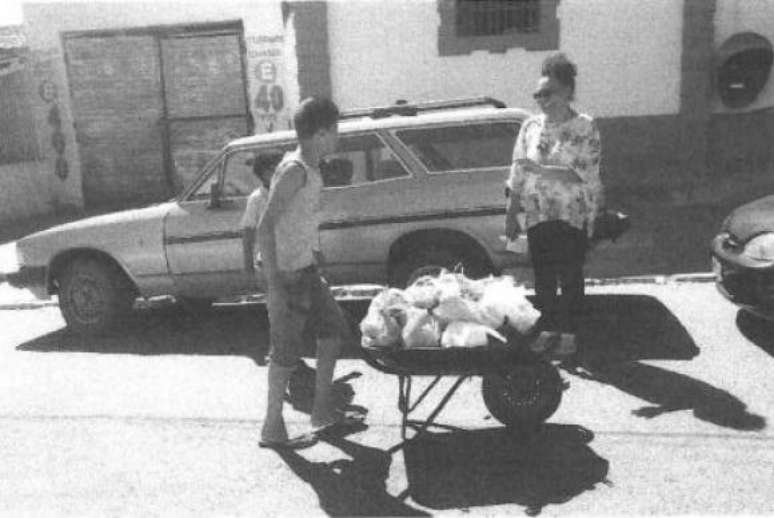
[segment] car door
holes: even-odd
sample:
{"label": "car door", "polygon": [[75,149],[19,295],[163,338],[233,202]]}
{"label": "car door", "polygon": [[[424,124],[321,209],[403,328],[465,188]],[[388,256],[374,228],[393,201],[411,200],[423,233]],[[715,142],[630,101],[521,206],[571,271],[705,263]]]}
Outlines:
{"label": "car door", "polygon": [[413,193],[414,180],[403,162],[375,132],[341,135],[337,153],[325,159],[321,165],[324,184],[320,233],[321,249],[325,258],[324,272],[328,281],[334,284],[368,283],[386,280],[386,264],[389,247],[397,231],[396,216],[417,210],[416,205],[423,202]]}
{"label": "car door", "polygon": [[498,237],[504,232],[505,199],[504,195],[505,181],[508,175],[513,146],[520,127],[520,121],[499,119],[451,124],[441,124],[418,128],[408,128],[397,130],[394,135],[420,160],[426,171],[423,188],[427,192],[444,194],[436,198],[436,210],[450,218],[454,218],[454,225],[468,234],[474,236],[490,250],[505,251]]}
{"label": "car door", "polygon": [[[256,292],[258,288],[254,275],[245,271],[240,221],[245,208],[247,197],[258,185],[258,180],[252,171],[257,155],[268,150],[262,147],[230,151],[224,154],[201,179],[199,185],[171,210],[165,221],[165,241],[168,263],[178,294],[191,297],[210,298]],[[219,187],[220,195],[216,204],[211,203],[210,190],[213,183]],[[271,152],[277,154],[277,149],[272,147]]]}

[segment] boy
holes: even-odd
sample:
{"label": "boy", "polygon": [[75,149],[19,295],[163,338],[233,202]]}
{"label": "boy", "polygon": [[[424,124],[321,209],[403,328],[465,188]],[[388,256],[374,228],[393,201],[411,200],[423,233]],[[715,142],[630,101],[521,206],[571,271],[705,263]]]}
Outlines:
{"label": "boy", "polygon": [[[335,151],[338,140],[338,107],[328,99],[308,98],[301,103],[293,116],[299,147],[285,156],[275,172],[266,206],[257,228],[257,233],[267,287],[267,306],[269,315],[271,348],[268,375],[267,409],[259,444],[263,447],[294,449],[310,446],[316,442],[318,433],[333,426],[355,424],[363,421],[363,415],[347,415],[336,410],[333,395],[333,377],[336,361],[344,341],[350,338],[347,322],[318,269],[320,260],[318,227],[322,180],[318,165],[323,158]],[[289,439],[282,414],[283,399],[290,378],[301,354],[306,336],[317,336],[317,357],[314,399],[311,416],[312,432]]]}
{"label": "boy", "polygon": [[276,167],[283,158],[282,154],[278,152],[270,154],[262,154],[255,157],[252,162],[253,172],[261,183],[248,197],[245,210],[240,223],[242,231],[243,253],[245,270],[249,272],[255,272],[255,266],[261,263],[260,254],[256,247],[256,229],[266,204],[269,192],[271,178]]}

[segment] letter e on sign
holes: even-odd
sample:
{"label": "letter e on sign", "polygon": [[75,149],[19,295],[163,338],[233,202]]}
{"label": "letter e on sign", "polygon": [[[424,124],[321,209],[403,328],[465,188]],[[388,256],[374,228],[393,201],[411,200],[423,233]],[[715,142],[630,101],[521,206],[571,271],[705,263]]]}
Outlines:
{"label": "letter e on sign", "polygon": [[255,72],[256,77],[263,83],[272,83],[276,81],[277,75],[277,70],[276,66],[273,62],[266,60],[262,60],[256,65]]}

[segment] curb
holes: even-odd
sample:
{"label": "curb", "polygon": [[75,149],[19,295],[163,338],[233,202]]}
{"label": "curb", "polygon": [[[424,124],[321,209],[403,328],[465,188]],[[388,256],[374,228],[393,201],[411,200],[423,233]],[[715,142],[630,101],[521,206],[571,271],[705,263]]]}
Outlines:
{"label": "curb", "polygon": [[52,301],[40,301],[38,302],[22,302],[16,303],[0,304],[0,310],[19,310],[40,309],[46,307],[58,307],[58,302]]}
{"label": "curb", "polygon": [[[701,272],[686,274],[640,276],[596,279],[590,278],[585,280],[585,286],[590,287],[600,287],[616,285],[633,285],[637,284],[656,285],[698,283],[709,283],[715,281],[715,276],[710,272]],[[372,285],[356,285],[349,289],[339,286],[333,286],[331,289],[336,299],[341,302],[371,299],[384,289],[384,286]],[[58,306],[58,300],[34,300],[5,303],[0,303],[0,310],[16,310],[35,309]],[[245,297],[234,303],[251,302],[264,302],[264,297],[260,295]],[[0,272],[0,283],[4,282],[6,276]]]}

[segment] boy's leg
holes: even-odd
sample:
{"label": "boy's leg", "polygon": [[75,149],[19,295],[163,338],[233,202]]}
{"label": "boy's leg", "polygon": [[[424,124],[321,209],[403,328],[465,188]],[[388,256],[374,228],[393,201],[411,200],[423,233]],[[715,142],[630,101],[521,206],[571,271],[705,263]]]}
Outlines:
{"label": "boy's leg", "polygon": [[294,367],[288,367],[282,366],[273,361],[269,364],[268,373],[267,402],[266,413],[261,433],[261,440],[265,442],[284,442],[288,440],[287,432],[283,416],[283,406],[285,391],[294,369]]}
{"label": "boy's leg", "polygon": [[335,371],[335,366],[341,350],[341,342],[338,337],[318,338],[317,345],[317,359],[314,401],[311,416],[312,427],[319,427],[332,423],[336,418],[336,408],[333,393],[333,379]]}
{"label": "boy's leg", "polygon": [[317,277],[314,292],[314,308],[319,316],[317,323],[318,329],[316,380],[315,385],[315,395],[311,417],[312,426],[317,428],[333,424],[341,420],[340,413],[336,407],[333,389],[333,379],[337,360],[340,355],[345,344],[352,340],[348,324],[342,310],[332,295],[324,279]]}
{"label": "boy's leg", "polygon": [[271,348],[268,381],[266,414],[261,434],[261,439],[263,444],[280,446],[285,443],[293,443],[288,438],[285,423],[282,413],[285,394],[292,374],[297,364],[299,345],[302,341],[301,331],[308,316],[309,303],[305,303],[304,291],[292,286],[286,291],[286,286],[268,293],[267,307],[269,315]]}

